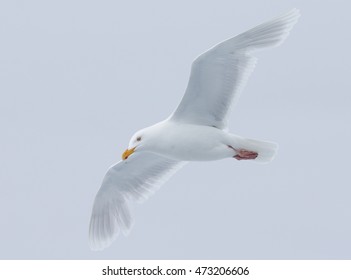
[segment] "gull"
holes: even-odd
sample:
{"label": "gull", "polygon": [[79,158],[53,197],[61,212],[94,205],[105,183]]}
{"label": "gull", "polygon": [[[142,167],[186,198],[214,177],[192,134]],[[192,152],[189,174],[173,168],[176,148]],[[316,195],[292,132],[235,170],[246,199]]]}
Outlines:
{"label": "gull", "polygon": [[270,142],[250,139],[229,133],[227,128],[229,115],[231,108],[237,101],[240,93],[246,83],[256,64],[256,58],[250,54],[257,49],[278,46],[283,42],[298,19],[300,14],[296,8],[289,12],[255,27],[234,37],[221,42],[199,56],[193,61],[189,81],[184,96],[175,111],[165,120],[135,133],[130,140],[128,148],[122,155],[122,160],[109,168],[94,201],[89,230],[89,245],[92,250],[101,250],[111,245],[120,233],[128,234],[132,225],[132,219],[128,204],[132,201],[140,202],[145,200],[178,170],[189,161],[209,161],[230,158],[266,163],[272,160],[277,150],[277,144]]}

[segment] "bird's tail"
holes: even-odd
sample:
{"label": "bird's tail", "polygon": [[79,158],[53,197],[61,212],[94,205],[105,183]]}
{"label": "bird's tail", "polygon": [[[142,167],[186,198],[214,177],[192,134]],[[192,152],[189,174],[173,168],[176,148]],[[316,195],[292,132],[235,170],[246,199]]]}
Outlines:
{"label": "bird's tail", "polygon": [[233,144],[236,149],[243,149],[249,151],[257,152],[258,156],[253,160],[256,162],[263,163],[267,163],[273,160],[273,159],[276,154],[278,147],[279,146],[275,143],[271,142],[252,139],[245,138],[237,136],[235,136],[233,140]]}

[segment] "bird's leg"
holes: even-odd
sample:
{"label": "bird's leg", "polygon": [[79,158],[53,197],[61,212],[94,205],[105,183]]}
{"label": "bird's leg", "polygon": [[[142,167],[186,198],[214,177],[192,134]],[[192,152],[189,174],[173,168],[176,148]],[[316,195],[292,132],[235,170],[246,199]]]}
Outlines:
{"label": "bird's leg", "polygon": [[256,152],[243,149],[236,149],[233,147],[229,145],[227,146],[232,149],[236,152],[236,155],[234,156],[233,157],[238,160],[245,160],[256,159],[258,155],[258,153]]}

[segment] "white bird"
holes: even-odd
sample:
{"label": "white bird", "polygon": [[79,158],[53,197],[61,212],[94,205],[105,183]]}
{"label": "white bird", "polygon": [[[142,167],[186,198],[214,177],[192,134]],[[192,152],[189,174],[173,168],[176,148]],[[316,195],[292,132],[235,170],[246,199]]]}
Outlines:
{"label": "white bird", "polygon": [[95,199],[90,222],[89,237],[89,244],[92,250],[101,250],[109,246],[116,238],[120,231],[127,234],[132,226],[132,221],[128,206],[128,201],[142,201],[149,197],[155,190],[188,161],[208,161],[229,158],[234,158],[238,160],[251,160],[259,162],[268,162],[272,160],[277,148],[276,144],[268,142],[244,138],[227,132],[228,115],[232,106],[237,100],[242,89],[246,83],[256,63],[256,58],[252,56],[251,52],[257,49],[276,46],[282,43],[300,16],[298,9],[294,9],[289,12],[218,44],[196,58],[192,65],[190,77],[186,91],[179,105],[170,117],[164,121],[138,131],[131,139],[127,150],[123,153],[121,161],[110,167],[105,176]]}

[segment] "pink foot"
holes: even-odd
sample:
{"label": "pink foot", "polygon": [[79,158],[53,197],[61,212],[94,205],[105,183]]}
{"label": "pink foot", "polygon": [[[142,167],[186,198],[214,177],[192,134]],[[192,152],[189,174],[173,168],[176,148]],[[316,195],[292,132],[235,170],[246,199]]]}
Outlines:
{"label": "pink foot", "polygon": [[233,157],[236,158],[238,160],[245,160],[256,159],[258,155],[258,153],[253,151],[249,151],[244,149],[236,149],[231,146],[227,146],[232,149],[238,154]]}

